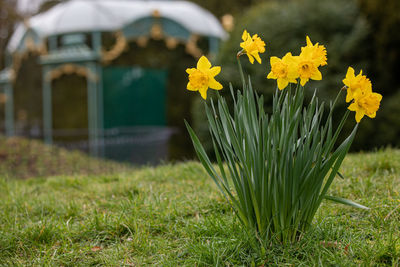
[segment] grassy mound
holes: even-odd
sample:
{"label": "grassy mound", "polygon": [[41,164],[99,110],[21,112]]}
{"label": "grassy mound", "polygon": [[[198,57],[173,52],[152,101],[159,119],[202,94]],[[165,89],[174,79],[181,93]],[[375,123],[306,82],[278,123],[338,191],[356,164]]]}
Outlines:
{"label": "grassy mound", "polygon": [[240,226],[227,203],[198,163],[188,163],[162,166],[155,168],[144,168],[118,175],[72,176],[23,180],[0,179],[0,259],[0,265],[35,266],[142,266],[146,265],[159,266],[290,266],[400,266],[400,150],[388,150],[375,153],[348,155],[341,170],[347,179],[337,179],[332,186],[330,194],[351,199],[370,207],[369,212],[325,201],[318,212],[311,231],[299,243],[286,247],[273,243],[264,251],[257,248]]}
{"label": "grassy mound", "polygon": [[92,158],[81,152],[77,151],[71,151],[58,147],[46,145],[39,141],[16,137],[8,138],[0,136],[0,176],[14,178],[44,177],[57,175],[94,174],[98,174],[120,172],[128,167],[124,165],[110,161],[101,160]]}

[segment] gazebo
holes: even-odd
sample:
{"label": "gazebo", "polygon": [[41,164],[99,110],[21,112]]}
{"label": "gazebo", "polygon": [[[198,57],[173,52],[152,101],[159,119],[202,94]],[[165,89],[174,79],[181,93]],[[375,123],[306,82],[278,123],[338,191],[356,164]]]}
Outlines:
{"label": "gazebo", "polygon": [[[155,128],[155,133],[167,128],[165,115],[167,91],[170,70],[155,64],[153,68],[143,67],[140,62],[132,62],[122,67],[114,63],[128,50],[133,42],[135,48],[132,54],[138,54],[153,40],[163,43],[170,51],[183,46],[186,52],[195,59],[206,53],[211,57],[217,53],[219,43],[226,35],[219,22],[211,13],[193,3],[187,1],[93,0],[70,0],[56,5],[47,11],[34,16],[18,25],[8,44],[6,68],[0,72],[0,87],[5,99],[5,123],[6,133],[9,137],[15,134],[14,127],[13,86],[24,58],[30,53],[39,54],[39,63],[42,68],[42,135],[46,143],[50,144],[54,142],[53,90],[52,83],[64,75],[77,75],[86,78],[87,102],[87,110],[88,152],[94,156],[104,156],[105,138],[107,131],[120,131],[125,127],[146,125]],[[160,55],[154,54],[155,59]]]}

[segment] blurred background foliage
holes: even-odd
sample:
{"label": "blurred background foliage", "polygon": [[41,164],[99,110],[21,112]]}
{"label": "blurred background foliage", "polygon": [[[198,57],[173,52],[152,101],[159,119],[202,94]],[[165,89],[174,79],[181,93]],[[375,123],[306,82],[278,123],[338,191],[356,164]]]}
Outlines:
{"label": "blurred background foliage", "polygon": [[0,0],[0,69],[4,69],[6,59],[5,58],[5,50],[8,42],[14,30],[15,23],[21,20],[22,16],[17,12],[16,8],[16,4],[17,4],[15,0]]}
{"label": "blurred background foliage", "polygon": [[[227,0],[223,1],[213,0],[191,0],[191,2],[193,2],[212,12],[215,16],[220,17],[226,14],[231,14],[240,15],[246,9],[247,9],[252,6],[259,3],[265,2],[265,0]],[[283,1],[288,1],[286,0],[280,0]]]}
{"label": "blurred background foliage", "polygon": [[[326,46],[328,53],[328,65],[320,69],[324,77],[322,81],[307,83],[306,88],[309,98],[317,87],[317,94],[326,102],[332,101],[343,85],[342,80],[346,73],[348,66],[352,66],[358,73],[360,69],[370,78],[373,84],[373,90],[382,94],[383,98],[379,112],[374,120],[366,117],[362,120],[357,136],[352,147],[353,151],[366,150],[388,145],[399,146],[400,124],[399,110],[400,94],[399,58],[400,54],[400,1],[396,0],[375,1],[371,0],[338,0],[334,1],[326,0],[308,0],[272,1],[257,3],[242,14],[236,14],[237,21],[229,38],[224,44],[221,50],[216,64],[221,66],[223,70],[219,78],[225,85],[225,90],[220,93],[229,98],[230,94],[227,85],[231,82],[236,90],[241,88],[236,59],[236,54],[240,49],[241,35],[245,28],[252,34],[258,33],[266,43],[266,53],[262,55],[263,64],[250,64],[245,55],[241,60],[246,74],[251,76],[253,87],[265,96],[267,111],[270,106],[276,86],[276,80],[267,80],[266,77],[270,70],[269,57],[274,56],[283,57],[288,51],[297,56],[300,52],[300,47],[306,45],[305,36],[309,35],[313,43],[318,42]],[[196,102],[193,109],[196,130],[200,135],[202,140],[209,140],[205,115],[201,112],[203,103],[199,97]],[[336,121],[343,115],[347,106],[342,92],[342,99],[336,109]],[[355,123],[353,112],[345,125],[342,138],[348,135]],[[211,142],[206,146],[211,149]]]}

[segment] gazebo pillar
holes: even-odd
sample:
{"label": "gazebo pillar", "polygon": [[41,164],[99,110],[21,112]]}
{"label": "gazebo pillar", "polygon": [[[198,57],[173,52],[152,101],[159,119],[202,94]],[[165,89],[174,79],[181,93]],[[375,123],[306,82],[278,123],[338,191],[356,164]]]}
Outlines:
{"label": "gazebo pillar", "polygon": [[219,42],[220,42],[218,38],[214,37],[210,37],[208,38],[209,46],[209,52],[211,56],[211,58],[215,58],[219,50]]}
{"label": "gazebo pillar", "polygon": [[[88,74],[87,81],[87,90],[88,112],[88,121],[89,143],[89,151],[92,156],[99,156],[99,139],[98,137],[99,129],[98,98],[98,89],[99,87],[96,79],[98,79],[97,75],[92,76]],[[96,63],[91,62],[86,63],[88,69],[90,73],[97,73]]]}
{"label": "gazebo pillar", "polygon": [[[14,123],[14,92],[13,88],[14,76],[14,71],[9,67],[0,72],[0,89],[2,92],[4,97],[5,111],[5,136],[12,136],[15,134]],[[6,58],[10,57],[6,52]],[[6,63],[9,64],[9,62]]]}
{"label": "gazebo pillar", "polygon": [[[95,136],[96,144],[96,156],[104,157],[105,153],[104,134],[104,113],[103,94],[102,71],[102,67],[99,59],[93,64],[94,69],[93,73],[97,74],[96,75],[95,83],[96,87],[96,99],[95,97],[96,105],[96,132]],[[94,51],[98,56],[100,60],[102,51],[102,36],[101,32],[97,31],[92,33],[92,43]]]}
{"label": "gazebo pillar", "polygon": [[13,92],[13,88],[11,83],[8,83],[4,85],[4,91],[6,99],[5,106],[5,125],[6,135],[9,136],[13,136],[14,134],[14,103]]}
{"label": "gazebo pillar", "polygon": [[46,64],[43,67],[42,89],[43,107],[43,117],[44,139],[45,143],[50,144],[54,143],[53,142],[52,129],[52,102],[51,81],[47,75],[49,72],[49,68]]}
{"label": "gazebo pillar", "polygon": [[99,152],[98,156],[103,157],[105,156],[105,146],[104,139],[105,141],[104,130],[104,108],[103,91],[103,87],[102,76],[103,78],[102,68],[101,64],[97,63],[96,64],[96,74],[97,78],[96,82],[97,88],[97,123],[98,121],[97,128],[97,136],[98,142]]}

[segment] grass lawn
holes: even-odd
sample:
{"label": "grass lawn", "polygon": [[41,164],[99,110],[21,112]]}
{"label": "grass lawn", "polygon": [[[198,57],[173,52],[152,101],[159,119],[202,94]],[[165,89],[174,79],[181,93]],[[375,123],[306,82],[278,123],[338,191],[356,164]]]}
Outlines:
{"label": "grass lawn", "polygon": [[93,265],[116,266],[141,266],[145,265],[164,266],[266,266],[270,265],[287,266],[400,266],[400,150],[388,150],[373,153],[348,155],[341,169],[346,179],[336,179],[329,194],[348,198],[370,207],[369,212],[325,201],[317,215],[312,228],[302,240],[290,246],[272,244],[262,253],[241,227],[233,214],[229,205],[218,191],[199,163],[191,162],[154,168],[148,167],[135,170],[128,170],[119,174],[80,176],[57,176],[24,180],[0,178],[0,265],[41,266],[88,266]]}

